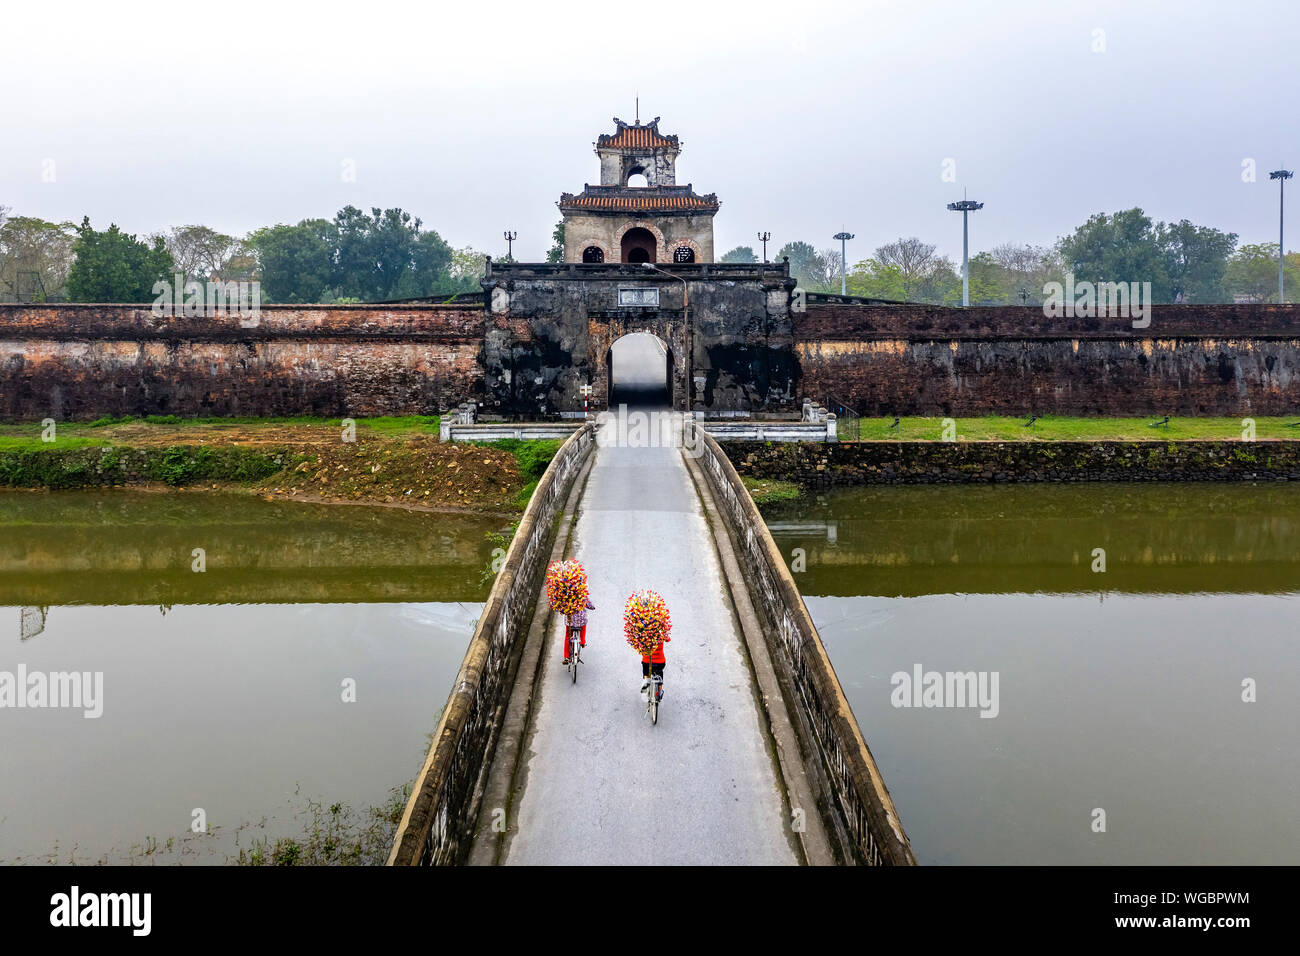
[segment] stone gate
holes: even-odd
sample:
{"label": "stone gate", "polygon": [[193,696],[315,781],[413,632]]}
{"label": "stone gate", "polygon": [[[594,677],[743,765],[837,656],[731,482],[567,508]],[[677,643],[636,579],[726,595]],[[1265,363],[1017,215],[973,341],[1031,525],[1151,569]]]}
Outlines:
{"label": "stone gate", "polygon": [[795,281],[788,275],[788,264],[648,263],[489,264],[484,281],[488,313],[483,356],[486,410],[513,415],[580,415],[583,409],[582,386],[591,385],[590,408],[608,408],[611,384],[611,348],[620,337],[648,331],[666,343],[672,408],[724,415],[795,409],[797,372],[792,321]]}

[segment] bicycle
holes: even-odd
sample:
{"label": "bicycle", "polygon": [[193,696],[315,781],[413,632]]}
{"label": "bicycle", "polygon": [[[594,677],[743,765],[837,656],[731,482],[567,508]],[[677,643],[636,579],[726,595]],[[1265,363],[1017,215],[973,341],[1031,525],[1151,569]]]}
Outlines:
{"label": "bicycle", "polygon": [[581,643],[580,645],[581,628],[568,628],[568,667],[570,671],[573,685],[577,682],[578,665],[580,660]]}
{"label": "bicycle", "polygon": [[657,717],[662,696],[663,674],[653,672],[648,680],[646,693],[647,713],[653,725],[657,724]]}

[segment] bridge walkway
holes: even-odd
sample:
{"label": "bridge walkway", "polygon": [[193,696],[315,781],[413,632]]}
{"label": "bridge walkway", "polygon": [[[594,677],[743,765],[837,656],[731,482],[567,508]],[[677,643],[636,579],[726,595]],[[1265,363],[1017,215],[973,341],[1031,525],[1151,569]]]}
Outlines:
{"label": "bridge walkway", "polygon": [[[570,552],[588,568],[593,603],[583,664],[576,686],[562,665],[562,625],[558,620],[546,638],[539,682],[502,857],[505,864],[791,864],[799,862],[767,730],[762,719],[740,633],[709,525],[678,447],[619,447],[603,433],[579,509]],[[622,607],[627,595],[642,586],[662,592],[673,617],[672,639],[667,648],[666,694],[658,725],[650,725],[640,693],[640,659],[622,638]]]}

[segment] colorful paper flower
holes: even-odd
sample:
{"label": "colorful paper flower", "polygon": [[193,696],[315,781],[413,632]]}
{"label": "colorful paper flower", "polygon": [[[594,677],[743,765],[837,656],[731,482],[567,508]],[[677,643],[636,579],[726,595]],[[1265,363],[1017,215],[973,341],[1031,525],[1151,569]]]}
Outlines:
{"label": "colorful paper flower", "polygon": [[570,559],[562,562],[553,562],[548,566],[545,585],[546,595],[552,609],[566,615],[572,614],[585,607],[588,600],[588,589],[587,576],[584,568],[578,561]]}
{"label": "colorful paper flower", "polygon": [[634,592],[627,600],[624,610],[624,630],[627,643],[644,656],[651,654],[671,630],[671,619],[666,603],[660,594],[652,590],[642,589]]}

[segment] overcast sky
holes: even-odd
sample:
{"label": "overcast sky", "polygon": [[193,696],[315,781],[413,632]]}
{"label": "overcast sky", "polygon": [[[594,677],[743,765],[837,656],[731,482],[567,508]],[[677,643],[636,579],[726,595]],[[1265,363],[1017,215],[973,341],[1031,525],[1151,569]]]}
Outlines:
{"label": "overcast sky", "polygon": [[[773,247],[797,238],[825,248],[842,227],[856,234],[849,261],[898,236],[918,235],[960,258],[960,217],[943,207],[963,193],[988,205],[972,217],[972,252],[1007,241],[1049,244],[1095,212],[1140,206],[1156,219],[1185,219],[1239,233],[1244,241],[1277,241],[1277,188],[1266,172],[1300,164],[1300,3],[1295,0],[1072,2],[912,2],[580,3],[558,0],[440,4],[352,0],[342,3],[127,3],[25,3],[7,7],[0,28],[0,202],[20,214],[149,232],[196,222],[238,235],[263,225],[332,215],[342,206],[402,206],[454,244],[502,254],[504,229],[517,230],[516,257],[540,260],[549,246],[559,194],[600,178],[592,141],[620,118],[662,116],[660,129],[684,140],[677,179],[721,198],[715,238],[719,253],[770,230]],[[1242,182],[1244,160],[1257,163],[1257,182]],[[946,159],[955,163],[956,182],[942,180]]]}

